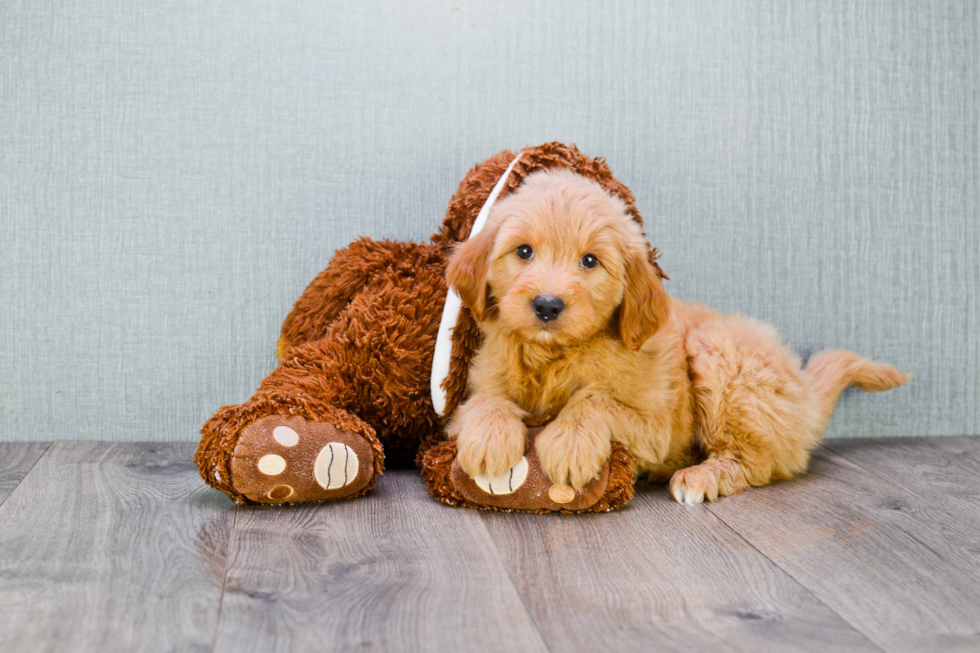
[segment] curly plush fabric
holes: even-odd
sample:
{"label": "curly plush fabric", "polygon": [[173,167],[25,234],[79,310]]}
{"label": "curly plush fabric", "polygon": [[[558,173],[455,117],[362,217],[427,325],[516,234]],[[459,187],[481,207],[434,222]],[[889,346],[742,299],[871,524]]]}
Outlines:
{"label": "curly plush fabric", "polygon": [[[381,474],[386,465],[405,466],[417,460],[436,469],[442,448],[427,458],[419,453],[443,441],[442,426],[467,395],[467,373],[472,356],[481,343],[481,333],[468,309],[463,309],[453,332],[450,371],[442,386],[448,394],[445,415],[441,420],[433,408],[429,384],[435,340],[446,296],[445,265],[454,244],[466,239],[478,212],[516,153],[505,150],[471,169],[452,198],[441,228],[428,243],[402,243],[362,238],[336,253],[329,265],[308,286],[284,322],[277,348],[281,365],[265,379],[249,402],[221,408],[204,426],[195,458],[204,481],[242,503],[254,501],[237,490],[231,462],[242,434],[255,421],[268,416],[299,416],[311,421],[328,423],[342,431],[361,435],[372,445],[375,472]],[[524,149],[501,193],[501,198],[518,188],[526,176],[537,170],[564,166],[595,180],[625,201],[632,216],[641,222],[631,191],[613,177],[604,159],[586,157],[574,146],[550,143]],[[609,506],[620,505],[631,497],[632,474],[627,484],[616,482],[618,497],[603,499]],[[428,474],[430,488],[437,473]],[[360,493],[372,488],[373,480]]]}

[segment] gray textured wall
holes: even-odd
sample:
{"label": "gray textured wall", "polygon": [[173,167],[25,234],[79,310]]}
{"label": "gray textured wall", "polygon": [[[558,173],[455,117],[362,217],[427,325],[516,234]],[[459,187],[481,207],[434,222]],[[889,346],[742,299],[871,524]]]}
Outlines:
{"label": "gray textured wall", "polygon": [[587,154],[602,155],[636,194],[675,295],[770,320],[804,354],[830,345],[849,348],[917,372],[912,385],[886,395],[846,394],[831,428],[832,436],[980,434],[980,143],[980,21],[975,0],[956,2],[564,2],[560,8],[532,2],[232,2],[228,1],[64,2],[7,0],[0,13],[0,439],[195,440],[200,423],[219,405],[244,400],[272,366],[279,323],[307,282],[325,266],[333,250],[360,235],[418,240],[433,232],[467,167],[499,150],[554,139],[578,143]]}

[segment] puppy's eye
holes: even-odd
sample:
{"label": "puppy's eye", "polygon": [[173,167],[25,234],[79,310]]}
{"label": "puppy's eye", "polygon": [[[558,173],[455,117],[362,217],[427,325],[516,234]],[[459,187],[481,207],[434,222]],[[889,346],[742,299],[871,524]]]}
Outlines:
{"label": "puppy's eye", "polygon": [[526,260],[530,260],[533,256],[533,250],[530,246],[526,245],[521,245],[516,249],[516,253],[519,258]]}
{"label": "puppy's eye", "polygon": [[586,268],[595,268],[599,262],[598,258],[591,254],[587,254],[582,257],[581,261],[581,265]]}

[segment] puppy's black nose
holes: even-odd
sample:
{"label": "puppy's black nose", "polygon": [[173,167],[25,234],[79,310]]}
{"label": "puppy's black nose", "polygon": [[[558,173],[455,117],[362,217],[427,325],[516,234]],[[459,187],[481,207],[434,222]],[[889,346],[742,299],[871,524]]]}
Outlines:
{"label": "puppy's black nose", "polygon": [[538,295],[531,303],[537,317],[544,322],[552,321],[558,317],[565,307],[564,303],[560,298],[548,295]]}

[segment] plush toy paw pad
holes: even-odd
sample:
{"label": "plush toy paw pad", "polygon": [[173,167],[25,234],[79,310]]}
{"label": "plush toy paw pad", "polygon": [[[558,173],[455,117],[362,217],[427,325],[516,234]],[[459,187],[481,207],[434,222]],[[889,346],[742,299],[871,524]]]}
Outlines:
{"label": "plush toy paw pad", "polygon": [[492,495],[507,495],[512,493],[519,489],[524,483],[528,474],[528,462],[526,457],[522,457],[520,461],[513,467],[509,470],[495,477],[491,478],[482,473],[474,478],[474,482],[485,492]]}
{"label": "plush toy paw pad", "polygon": [[370,443],[363,436],[339,430],[330,424],[309,421],[297,416],[269,416],[258,420],[245,428],[235,448],[231,463],[234,489],[250,500],[261,503],[298,503],[348,497],[362,491],[374,476],[374,453]]}
{"label": "plush toy paw pad", "polygon": [[457,460],[453,461],[450,473],[452,482],[464,500],[474,505],[509,510],[542,511],[585,511],[599,501],[606,489],[609,477],[609,464],[604,465],[600,475],[579,492],[564,484],[553,484],[541,469],[533,443],[543,429],[539,427],[528,427],[528,437],[524,455],[515,467],[500,475],[492,478],[482,474],[472,478],[465,473]]}

